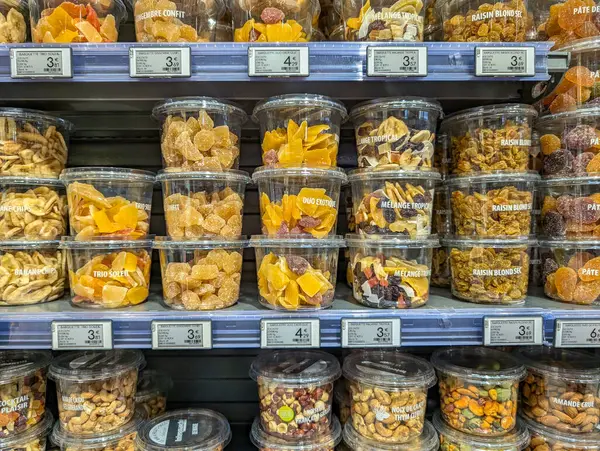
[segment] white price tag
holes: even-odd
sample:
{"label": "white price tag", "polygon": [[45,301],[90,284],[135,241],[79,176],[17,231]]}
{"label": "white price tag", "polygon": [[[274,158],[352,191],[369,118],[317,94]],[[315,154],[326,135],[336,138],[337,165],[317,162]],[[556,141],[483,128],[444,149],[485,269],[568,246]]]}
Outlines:
{"label": "white price tag", "polygon": [[279,320],[271,320],[263,319],[261,322],[261,348],[313,348],[320,347],[320,323],[318,319]]}
{"label": "white price tag", "polygon": [[484,346],[490,346],[519,345],[543,345],[543,318],[540,316],[526,316],[521,317],[484,317]]}
{"label": "white price tag", "polygon": [[191,51],[190,47],[130,47],[129,51],[130,61],[130,77],[135,78],[154,78],[191,77]]}
{"label": "white price tag", "polygon": [[371,46],[367,48],[367,76],[374,77],[425,77],[428,73],[428,55],[426,47],[379,47]]}
{"label": "white price tag", "polygon": [[73,78],[72,65],[72,52],[70,47],[44,47],[42,48],[10,48],[11,78]]}
{"label": "white price tag", "polygon": [[212,328],[211,321],[152,321],[152,349],[212,349]]}
{"label": "white price tag", "polygon": [[475,47],[475,75],[484,77],[507,76],[523,77],[535,75],[535,51],[534,47]]}
{"label": "white price tag", "polygon": [[576,347],[600,347],[600,320],[569,320],[557,319],[555,323],[555,329],[554,346],[563,348]]}
{"label": "white price tag", "polygon": [[112,322],[108,320],[106,321],[63,321],[53,321],[51,325],[52,339],[52,350],[87,350],[91,349],[98,350],[108,350],[113,348]]}
{"label": "white price tag", "polygon": [[342,339],[342,347],[355,348],[382,347],[399,347],[401,344],[401,322],[400,318],[394,318],[392,319],[342,319],[341,325]]}
{"label": "white price tag", "polygon": [[248,73],[250,77],[308,77],[310,72],[309,67],[309,52],[308,47],[248,47]]}

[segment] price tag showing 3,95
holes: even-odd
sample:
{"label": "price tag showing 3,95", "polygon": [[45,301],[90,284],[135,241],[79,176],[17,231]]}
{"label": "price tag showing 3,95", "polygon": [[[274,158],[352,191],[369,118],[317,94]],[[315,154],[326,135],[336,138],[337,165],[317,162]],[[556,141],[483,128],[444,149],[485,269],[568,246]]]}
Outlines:
{"label": "price tag showing 3,95", "polygon": [[212,348],[212,327],[210,321],[152,321],[152,349],[208,349]]}
{"label": "price tag showing 3,95", "polygon": [[427,47],[383,47],[369,46],[367,49],[367,76],[374,77],[424,77],[428,75]]}
{"label": "price tag showing 3,95", "polygon": [[555,323],[555,329],[554,346],[563,348],[574,347],[600,347],[600,320],[569,320],[557,319]]}
{"label": "price tag showing 3,95", "polygon": [[508,76],[520,77],[535,76],[535,51],[534,47],[475,47],[475,75],[485,77]]}
{"label": "price tag showing 3,95", "polygon": [[248,75],[251,77],[305,77],[309,76],[309,52],[308,47],[248,47]]}
{"label": "price tag showing 3,95", "polygon": [[52,350],[105,350],[112,349],[113,345],[112,328],[112,322],[108,320],[106,321],[89,321],[84,322],[68,321],[53,321],[51,325],[52,337]]}
{"label": "price tag showing 3,95", "polygon": [[320,323],[318,319],[279,320],[271,320],[263,319],[261,322],[261,348],[313,348],[320,347]]}
{"label": "price tag showing 3,95", "polygon": [[73,78],[72,65],[72,53],[70,48],[66,47],[44,48],[10,48],[11,74],[11,78]]}
{"label": "price tag showing 3,95", "polygon": [[130,77],[135,78],[158,78],[187,77],[191,77],[191,49],[188,47],[130,47]]}
{"label": "price tag showing 3,95", "polygon": [[355,348],[380,347],[399,347],[401,344],[401,322],[400,318],[394,318],[392,319],[342,319],[341,325],[342,339],[342,347]]}
{"label": "price tag showing 3,95", "polygon": [[525,316],[521,317],[484,317],[484,345],[489,346],[520,345],[543,345],[543,318],[540,316]]}

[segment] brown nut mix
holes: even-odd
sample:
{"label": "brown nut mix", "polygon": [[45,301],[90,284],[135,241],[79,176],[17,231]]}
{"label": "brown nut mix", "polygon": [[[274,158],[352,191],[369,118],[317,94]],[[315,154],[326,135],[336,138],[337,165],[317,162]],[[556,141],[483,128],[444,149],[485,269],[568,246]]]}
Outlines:
{"label": "brown nut mix", "polygon": [[256,418],[251,428],[250,438],[253,445],[260,451],[334,451],[341,440],[342,429],[340,423],[334,415],[331,422],[330,430],[317,436],[297,439],[292,442],[271,435],[261,427],[260,419]]}
{"label": "brown nut mix", "polygon": [[140,411],[145,412],[148,419],[152,419],[165,412],[166,408],[167,398],[161,394],[156,394],[155,396],[149,397],[142,400],[137,400],[135,405],[136,411]]}
{"label": "brown nut mix", "polygon": [[521,420],[526,425],[530,432],[531,438],[529,445],[523,451],[596,451],[600,450],[600,435],[597,431],[584,434],[574,434],[558,431],[531,420],[525,417]]}

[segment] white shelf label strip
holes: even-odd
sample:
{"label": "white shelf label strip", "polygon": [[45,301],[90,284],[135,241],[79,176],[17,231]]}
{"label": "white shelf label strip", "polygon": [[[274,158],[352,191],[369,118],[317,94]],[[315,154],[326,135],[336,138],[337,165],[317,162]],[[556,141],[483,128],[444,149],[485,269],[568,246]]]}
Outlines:
{"label": "white shelf label strip", "polygon": [[211,321],[152,321],[152,349],[212,349],[212,326]]}
{"label": "white shelf label strip", "polygon": [[52,339],[52,350],[108,350],[113,348],[112,321],[53,321],[51,325]]}
{"label": "white shelf label strip", "polygon": [[535,47],[475,47],[475,75],[485,77],[494,77],[498,76],[511,77],[520,77],[535,76]]}
{"label": "white shelf label strip", "polygon": [[342,347],[351,348],[384,347],[399,347],[401,344],[401,322],[400,318],[392,318],[390,319],[342,319],[341,323],[342,341]]}
{"label": "white shelf label strip", "polygon": [[543,316],[524,316],[522,317],[484,317],[484,346],[490,346],[519,345],[543,345]]}
{"label": "white shelf label strip", "polygon": [[72,63],[72,52],[70,47],[45,47],[41,48],[10,48],[11,78],[73,78]]}
{"label": "white shelf label strip", "polygon": [[600,320],[571,320],[557,319],[555,322],[555,329],[554,346],[564,348],[575,347],[600,347]]}
{"label": "white shelf label strip", "polygon": [[425,77],[428,73],[428,58],[427,47],[383,47],[369,46],[367,49],[367,76],[372,77]]}
{"label": "white shelf label strip", "polygon": [[320,347],[320,323],[319,319],[277,320],[262,319],[261,322],[261,348],[316,348]]}
{"label": "white shelf label strip", "polygon": [[182,78],[191,76],[191,47],[135,47],[131,46],[129,50],[130,54],[130,77],[135,78],[171,78],[175,77]]}
{"label": "white shelf label strip", "polygon": [[310,73],[309,62],[309,52],[308,47],[248,47],[248,75],[251,77],[308,77]]}

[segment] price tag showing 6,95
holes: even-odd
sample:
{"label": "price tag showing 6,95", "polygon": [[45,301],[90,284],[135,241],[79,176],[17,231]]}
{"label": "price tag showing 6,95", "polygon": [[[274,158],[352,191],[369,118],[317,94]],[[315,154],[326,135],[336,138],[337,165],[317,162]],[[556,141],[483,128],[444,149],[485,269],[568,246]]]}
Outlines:
{"label": "price tag showing 6,95", "polygon": [[261,348],[315,348],[320,347],[320,323],[318,319],[279,320],[271,320],[263,319],[261,322]]}
{"label": "price tag showing 6,95", "polygon": [[557,319],[555,323],[555,329],[554,346],[563,348],[574,347],[600,347],[600,320],[569,320]]}
{"label": "price tag showing 6,95", "polygon": [[308,47],[261,47],[253,46],[248,48],[248,76],[253,77],[305,77],[309,76],[309,52]]}
{"label": "price tag showing 6,95", "polygon": [[191,77],[191,49],[188,47],[130,47],[130,77],[135,78],[149,78],[153,77],[158,78],[187,77]]}
{"label": "price tag showing 6,95", "polygon": [[342,339],[342,347],[354,348],[381,347],[399,347],[401,344],[401,322],[400,318],[392,318],[390,319],[342,319],[341,325]]}
{"label": "price tag showing 6,95", "polygon": [[152,321],[152,349],[208,349],[212,348],[212,328],[211,321]]}
{"label": "price tag showing 6,95", "polygon": [[10,48],[11,74],[11,78],[73,78],[72,65],[72,53],[70,48],[66,47],[44,48]]}
{"label": "price tag showing 6,95", "polygon": [[386,46],[382,47],[370,46],[367,49],[367,76],[374,77],[426,77],[428,73],[427,47],[408,47]]}
{"label": "price tag showing 6,95", "polygon": [[521,317],[484,317],[484,345],[489,346],[520,345],[543,345],[543,318],[540,316],[525,316]]}
{"label": "price tag showing 6,95", "polygon": [[475,75],[486,77],[504,76],[525,77],[535,75],[535,51],[534,47],[475,47]]}
{"label": "price tag showing 6,95", "polygon": [[112,328],[112,322],[108,320],[106,321],[89,321],[84,322],[68,321],[53,321],[51,326],[52,336],[52,350],[105,350],[112,349],[113,345]]}

